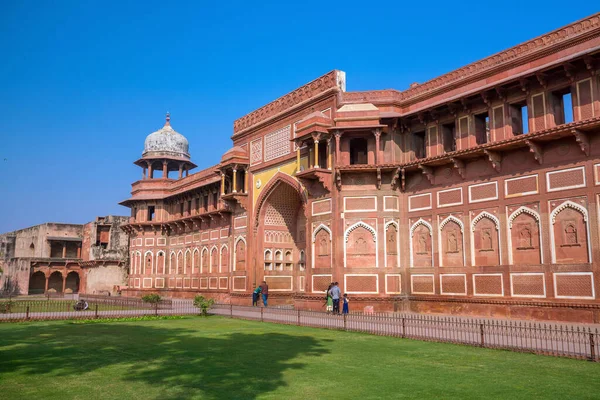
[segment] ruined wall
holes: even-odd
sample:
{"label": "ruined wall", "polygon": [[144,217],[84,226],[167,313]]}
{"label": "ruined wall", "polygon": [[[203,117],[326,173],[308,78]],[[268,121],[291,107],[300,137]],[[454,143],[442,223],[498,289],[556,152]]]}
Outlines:
{"label": "ruined wall", "polygon": [[86,277],[86,285],[85,292],[91,294],[107,294],[107,292],[115,295],[115,286],[125,287],[127,272],[126,268],[115,263],[116,264],[109,264],[85,269]]}

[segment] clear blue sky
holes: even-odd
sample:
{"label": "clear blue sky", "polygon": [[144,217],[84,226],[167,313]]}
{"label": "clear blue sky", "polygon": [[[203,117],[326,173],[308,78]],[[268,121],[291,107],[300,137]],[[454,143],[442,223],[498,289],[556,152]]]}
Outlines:
{"label": "clear blue sky", "polygon": [[3,114],[0,129],[0,233],[48,221],[84,223],[100,215],[115,214],[128,215],[128,210],[116,204],[129,196],[130,184],[141,176],[140,169],[131,163],[141,155],[145,136],[163,125],[165,111],[171,111],[173,127],[189,139],[192,158],[202,168],[217,163],[222,153],[230,148],[233,120],[335,68],[347,72],[347,90],[404,89],[412,82],[424,81],[598,11],[592,1],[573,4],[556,1],[519,2],[518,8],[505,3],[437,1],[419,2],[385,1],[303,2],[259,2],[149,1],[21,1],[3,1],[0,17],[0,46],[3,56],[0,65],[0,108]]}

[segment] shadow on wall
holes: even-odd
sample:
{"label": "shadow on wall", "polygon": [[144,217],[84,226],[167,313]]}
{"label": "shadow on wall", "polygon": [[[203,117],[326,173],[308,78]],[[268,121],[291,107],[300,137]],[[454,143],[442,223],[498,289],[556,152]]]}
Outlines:
{"label": "shadow on wall", "polygon": [[234,333],[223,335],[204,324],[198,330],[188,329],[164,329],[145,323],[135,325],[123,323],[95,324],[85,325],[61,324],[42,326],[31,324],[14,326],[9,330],[4,330],[0,339],[0,346],[3,350],[0,359],[0,375],[16,371],[30,375],[33,379],[40,376],[59,376],[74,380],[85,379],[82,374],[108,367],[119,367],[105,370],[102,374],[114,374],[114,380],[138,382],[161,387],[161,399],[197,398],[229,398],[252,399],[286,385],[283,375],[286,370],[303,368],[304,364],[291,361],[300,356],[321,356],[328,353],[315,338],[277,333]]}

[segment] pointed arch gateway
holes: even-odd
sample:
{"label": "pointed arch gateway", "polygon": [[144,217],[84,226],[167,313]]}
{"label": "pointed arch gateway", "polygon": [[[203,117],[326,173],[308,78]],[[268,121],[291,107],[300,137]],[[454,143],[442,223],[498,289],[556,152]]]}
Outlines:
{"label": "pointed arch gateway", "polygon": [[[257,273],[263,274],[272,291],[289,292],[295,290],[294,284],[297,280],[299,256],[301,250],[305,250],[307,239],[305,210],[307,203],[306,190],[298,181],[286,174],[278,172],[266,185],[259,195],[256,204],[256,210],[253,218],[257,241],[256,252],[257,262]],[[276,260],[266,260],[265,255],[268,249],[274,257],[276,253],[282,255],[281,265],[274,269],[271,264]],[[283,254],[287,257],[283,264]]]}

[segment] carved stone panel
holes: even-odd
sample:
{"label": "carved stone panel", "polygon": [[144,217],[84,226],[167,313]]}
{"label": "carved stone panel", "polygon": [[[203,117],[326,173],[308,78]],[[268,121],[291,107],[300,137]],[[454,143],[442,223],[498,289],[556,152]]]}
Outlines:
{"label": "carved stone panel", "polygon": [[376,267],[376,242],[374,234],[370,230],[363,226],[359,226],[355,228],[348,234],[346,244],[346,267]]}
{"label": "carved stone panel", "polygon": [[324,229],[320,229],[315,236],[315,245],[314,249],[315,253],[315,261],[314,268],[331,268],[331,240],[330,235],[328,231]]}
{"label": "carved stone panel", "polygon": [[578,210],[571,208],[565,208],[557,214],[553,225],[554,235],[554,247],[556,263],[563,264],[584,263],[588,263],[588,256],[587,229],[583,214]]}
{"label": "carved stone panel", "polygon": [[432,238],[431,233],[428,227],[424,225],[418,225],[414,230],[412,236],[412,267],[432,267]]}
{"label": "carved stone panel", "polygon": [[520,213],[512,222],[512,227],[510,228],[511,242],[511,247],[513,264],[541,264],[541,257],[539,236],[539,224],[535,217],[526,213]]}
{"label": "carved stone panel", "polygon": [[487,217],[482,217],[476,224],[473,229],[473,252],[474,266],[485,266],[500,265],[499,239],[499,233],[495,221]]}
{"label": "carved stone panel", "polygon": [[442,266],[447,267],[460,267],[464,266],[463,241],[463,234],[461,226],[456,222],[452,220],[446,222],[441,231],[441,252]]}
{"label": "carved stone panel", "polygon": [[398,262],[398,249],[399,245],[398,240],[398,230],[395,224],[389,224],[386,229],[385,235],[386,245],[385,243],[386,255],[386,267],[393,267],[391,268],[399,267]]}
{"label": "carved stone panel", "polygon": [[236,271],[245,271],[246,269],[246,244],[243,240],[239,240],[236,245],[235,250],[235,257],[236,263],[235,267]]}

